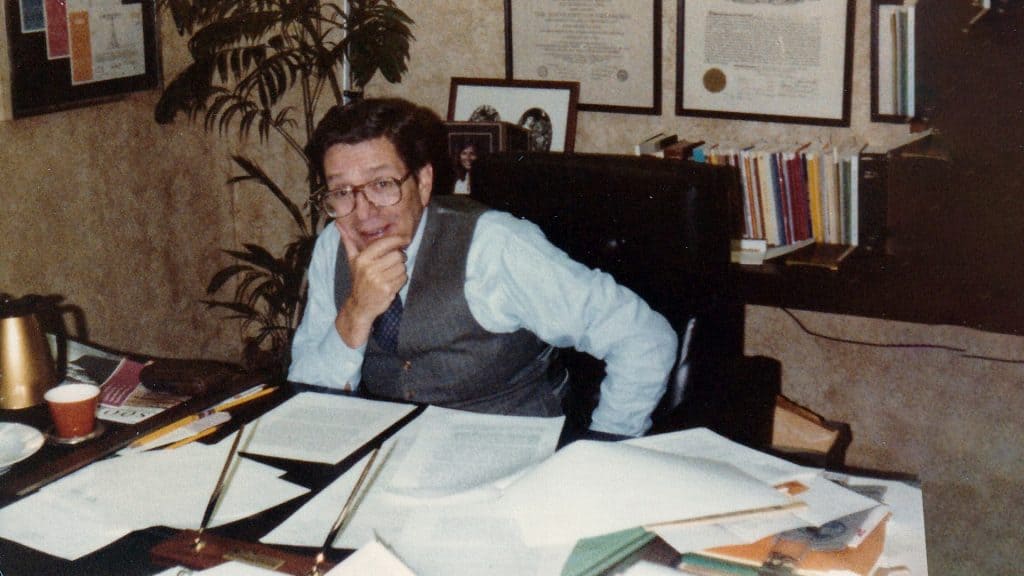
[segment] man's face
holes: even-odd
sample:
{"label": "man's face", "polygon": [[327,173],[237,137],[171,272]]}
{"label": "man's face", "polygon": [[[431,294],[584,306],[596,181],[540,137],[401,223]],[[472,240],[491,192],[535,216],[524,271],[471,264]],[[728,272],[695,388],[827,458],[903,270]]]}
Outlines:
{"label": "man's face", "polygon": [[[379,207],[369,202],[362,193],[356,194],[356,205],[352,213],[335,219],[335,225],[354,240],[358,249],[362,251],[374,241],[385,236],[403,235],[411,239],[416,229],[423,211],[431,197],[433,170],[429,163],[402,184],[402,198],[396,205]],[[324,171],[329,189],[361,185],[379,178],[393,178],[400,179],[406,175],[408,170],[389,141],[383,137],[355,144],[337,144],[329,148],[324,155]]]}

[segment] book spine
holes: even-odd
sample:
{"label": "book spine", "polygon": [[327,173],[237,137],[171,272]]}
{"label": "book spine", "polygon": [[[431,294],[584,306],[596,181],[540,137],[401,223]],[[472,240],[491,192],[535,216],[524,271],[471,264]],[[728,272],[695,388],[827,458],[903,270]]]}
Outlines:
{"label": "book spine", "polygon": [[858,181],[858,233],[859,245],[863,250],[871,252],[882,252],[886,238],[889,171],[890,159],[887,153],[865,153],[860,153]]}

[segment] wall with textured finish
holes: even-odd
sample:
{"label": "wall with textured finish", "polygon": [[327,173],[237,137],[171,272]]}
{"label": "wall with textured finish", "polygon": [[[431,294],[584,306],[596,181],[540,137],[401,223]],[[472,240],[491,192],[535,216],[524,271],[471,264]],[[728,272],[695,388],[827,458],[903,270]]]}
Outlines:
{"label": "wall with textured finish", "polygon": [[[229,261],[219,250],[248,240],[281,244],[292,233],[290,220],[271,202],[249,189],[228,190],[223,181],[235,172],[226,156],[232,149],[256,150],[219,139],[182,120],[171,126],[156,126],[151,117],[156,94],[148,93],[105,105],[0,124],[0,176],[4,197],[0,218],[0,291],[58,293],[83,310],[93,340],[116,347],[169,356],[238,357],[238,328],[219,321],[198,303],[213,272]],[[924,483],[931,569],[936,574],[1013,573],[1024,558],[1014,540],[1024,515],[1020,437],[1024,436],[1022,370],[1017,364],[974,358],[942,348],[885,348],[837,342],[807,334],[782,310],[751,306],[747,320],[746,352],[774,357],[782,361],[784,393],[830,418],[851,423],[854,437],[847,461],[855,465],[920,473]],[[663,116],[580,113],[576,150],[630,153],[634,142],[660,130],[693,138],[807,140],[890,142],[906,136],[906,127],[870,124],[868,102],[868,1],[857,1],[852,126],[844,129],[675,117],[674,110],[676,1],[663,0]],[[369,95],[394,94],[424,103],[444,115],[451,76],[502,77],[504,72],[504,0],[438,0],[423,2],[398,1],[417,22],[409,75],[400,86],[371,82]],[[826,335],[873,343],[929,343],[967,350],[967,354],[997,358],[1021,358],[1022,338],[942,326],[928,326],[796,311],[808,328]],[[272,148],[261,153],[301,199],[304,174],[288,162],[288,152]],[[165,20],[163,33],[167,77],[181,68],[185,55],[182,43]]]}
{"label": "wall with textured finish", "polygon": [[0,290],[19,295],[32,293],[64,295],[64,303],[82,308],[90,339],[113,347],[154,354],[226,357],[235,337],[219,324],[211,321],[198,303],[209,276],[227,261],[218,254],[218,247],[235,244],[229,198],[222,186],[226,173],[221,156],[201,131],[156,125],[152,118],[155,94],[142,94],[121,102],[0,123],[0,180],[3,184],[4,207],[0,214]]}

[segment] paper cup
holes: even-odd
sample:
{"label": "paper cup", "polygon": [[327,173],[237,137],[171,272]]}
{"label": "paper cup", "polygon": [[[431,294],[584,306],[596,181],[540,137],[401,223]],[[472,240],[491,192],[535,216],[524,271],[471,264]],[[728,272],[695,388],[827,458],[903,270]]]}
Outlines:
{"label": "paper cup", "polygon": [[48,404],[57,436],[64,438],[75,438],[90,434],[94,430],[100,390],[96,385],[75,383],[57,386],[47,391],[44,397]]}

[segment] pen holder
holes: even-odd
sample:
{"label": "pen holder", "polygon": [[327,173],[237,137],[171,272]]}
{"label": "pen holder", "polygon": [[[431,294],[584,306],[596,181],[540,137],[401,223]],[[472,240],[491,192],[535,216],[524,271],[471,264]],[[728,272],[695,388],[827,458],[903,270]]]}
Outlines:
{"label": "pen holder", "polygon": [[[200,535],[197,531],[185,530],[153,547],[150,552],[150,556],[154,563],[167,566],[179,565],[195,569],[207,569],[228,561],[236,561],[295,576],[307,576],[314,564],[315,558],[287,552],[262,544],[226,538],[205,532]],[[334,566],[329,561],[319,565],[321,571],[325,572]],[[201,538],[201,545],[196,546],[197,537]]]}

